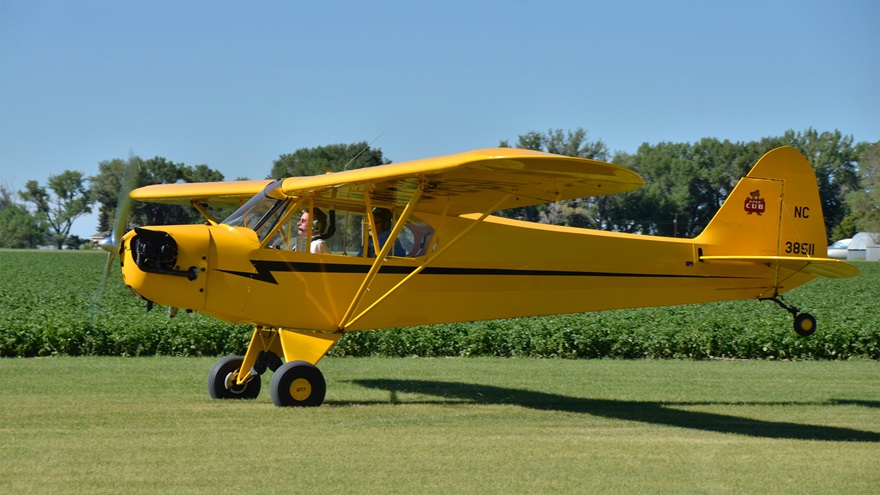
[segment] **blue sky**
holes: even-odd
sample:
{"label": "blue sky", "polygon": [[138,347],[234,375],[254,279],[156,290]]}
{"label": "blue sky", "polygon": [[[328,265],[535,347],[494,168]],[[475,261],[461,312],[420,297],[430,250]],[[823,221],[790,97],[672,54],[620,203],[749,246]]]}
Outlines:
{"label": "blue sky", "polygon": [[[743,142],[781,134],[788,129],[839,130],[861,142],[880,140],[880,0],[776,1],[560,1],[546,0],[403,2],[152,1],[148,2],[0,0],[0,183],[17,190],[31,179],[42,181],[68,168],[93,175],[100,161],[116,158],[160,156],[189,165],[208,164],[228,177],[264,178],[277,157],[304,147],[372,140],[394,162],[494,146],[530,131],[587,129],[590,140],[603,140],[612,151],[635,152],[642,142],[694,142],[706,136]],[[78,219],[73,232],[84,237],[94,232],[95,215]]]}

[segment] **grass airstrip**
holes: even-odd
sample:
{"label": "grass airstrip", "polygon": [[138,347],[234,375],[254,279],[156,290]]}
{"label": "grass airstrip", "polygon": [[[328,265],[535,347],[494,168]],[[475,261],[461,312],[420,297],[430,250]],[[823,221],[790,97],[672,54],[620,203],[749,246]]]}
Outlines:
{"label": "grass airstrip", "polygon": [[268,395],[270,372],[263,376],[263,393],[255,401],[218,401],[209,399],[204,380],[215,358],[171,358],[62,357],[0,360],[0,436],[4,452],[0,464],[0,493],[84,494],[399,493],[487,494],[582,493],[877,493],[880,482],[880,363],[873,361],[743,361],[503,359],[497,358],[326,358],[320,365],[328,381],[327,401],[318,409],[276,409]]}

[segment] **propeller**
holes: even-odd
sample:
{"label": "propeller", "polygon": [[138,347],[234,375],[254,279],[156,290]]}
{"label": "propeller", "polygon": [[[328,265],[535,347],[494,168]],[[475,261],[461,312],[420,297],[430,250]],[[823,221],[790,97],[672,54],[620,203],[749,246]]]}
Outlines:
{"label": "propeller", "polygon": [[99,242],[100,247],[109,253],[108,262],[108,266],[112,261],[120,246],[122,236],[124,235],[130,213],[132,209],[132,201],[130,197],[130,193],[135,187],[137,183],[138,172],[140,168],[140,159],[133,155],[129,160],[124,169],[120,182],[120,188],[111,237],[103,239]]}
{"label": "propeller", "polygon": [[124,168],[120,181],[120,188],[114,220],[110,237],[102,239],[98,244],[102,249],[108,252],[108,256],[98,290],[93,305],[93,310],[99,305],[110,269],[115,256],[119,251],[121,239],[125,232],[127,224],[132,208],[132,201],[129,194],[137,186],[138,173],[141,167],[140,159],[132,154]]}

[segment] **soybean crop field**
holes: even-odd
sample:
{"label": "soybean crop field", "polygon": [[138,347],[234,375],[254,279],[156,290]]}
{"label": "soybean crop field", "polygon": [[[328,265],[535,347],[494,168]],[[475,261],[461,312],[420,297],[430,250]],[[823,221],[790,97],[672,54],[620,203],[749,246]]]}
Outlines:
{"label": "soybean crop field", "polygon": [[[880,359],[880,263],[857,263],[863,274],[855,278],[838,280],[818,279],[786,294],[787,301],[818,318],[818,331],[807,339],[793,333],[791,316],[771,302],[745,301],[442,325],[348,334],[331,350],[331,356],[479,356],[561,358],[675,358],[698,359],[725,358],[770,359]],[[243,353],[253,330],[245,325],[232,325],[195,314],[183,314],[169,319],[166,307],[147,312],[144,303],[123,287],[117,263],[112,266],[105,283],[101,288],[106,254],[99,252],[19,251],[0,249],[0,358],[66,355],[147,356],[212,356]]]}

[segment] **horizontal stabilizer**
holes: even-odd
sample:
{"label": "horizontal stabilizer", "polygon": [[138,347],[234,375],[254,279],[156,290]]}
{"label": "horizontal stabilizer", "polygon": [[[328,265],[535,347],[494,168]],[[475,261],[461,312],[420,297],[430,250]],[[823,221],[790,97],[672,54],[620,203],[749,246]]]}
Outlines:
{"label": "horizontal stabilizer", "polygon": [[855,266],[836,259],[826,258],[793,257],[773,256],[702,256],[699,261],[733,261],[757,263],[774,264],[795,272],[803,272],[827,278],[850,278],[859,274],[860,270]]}

